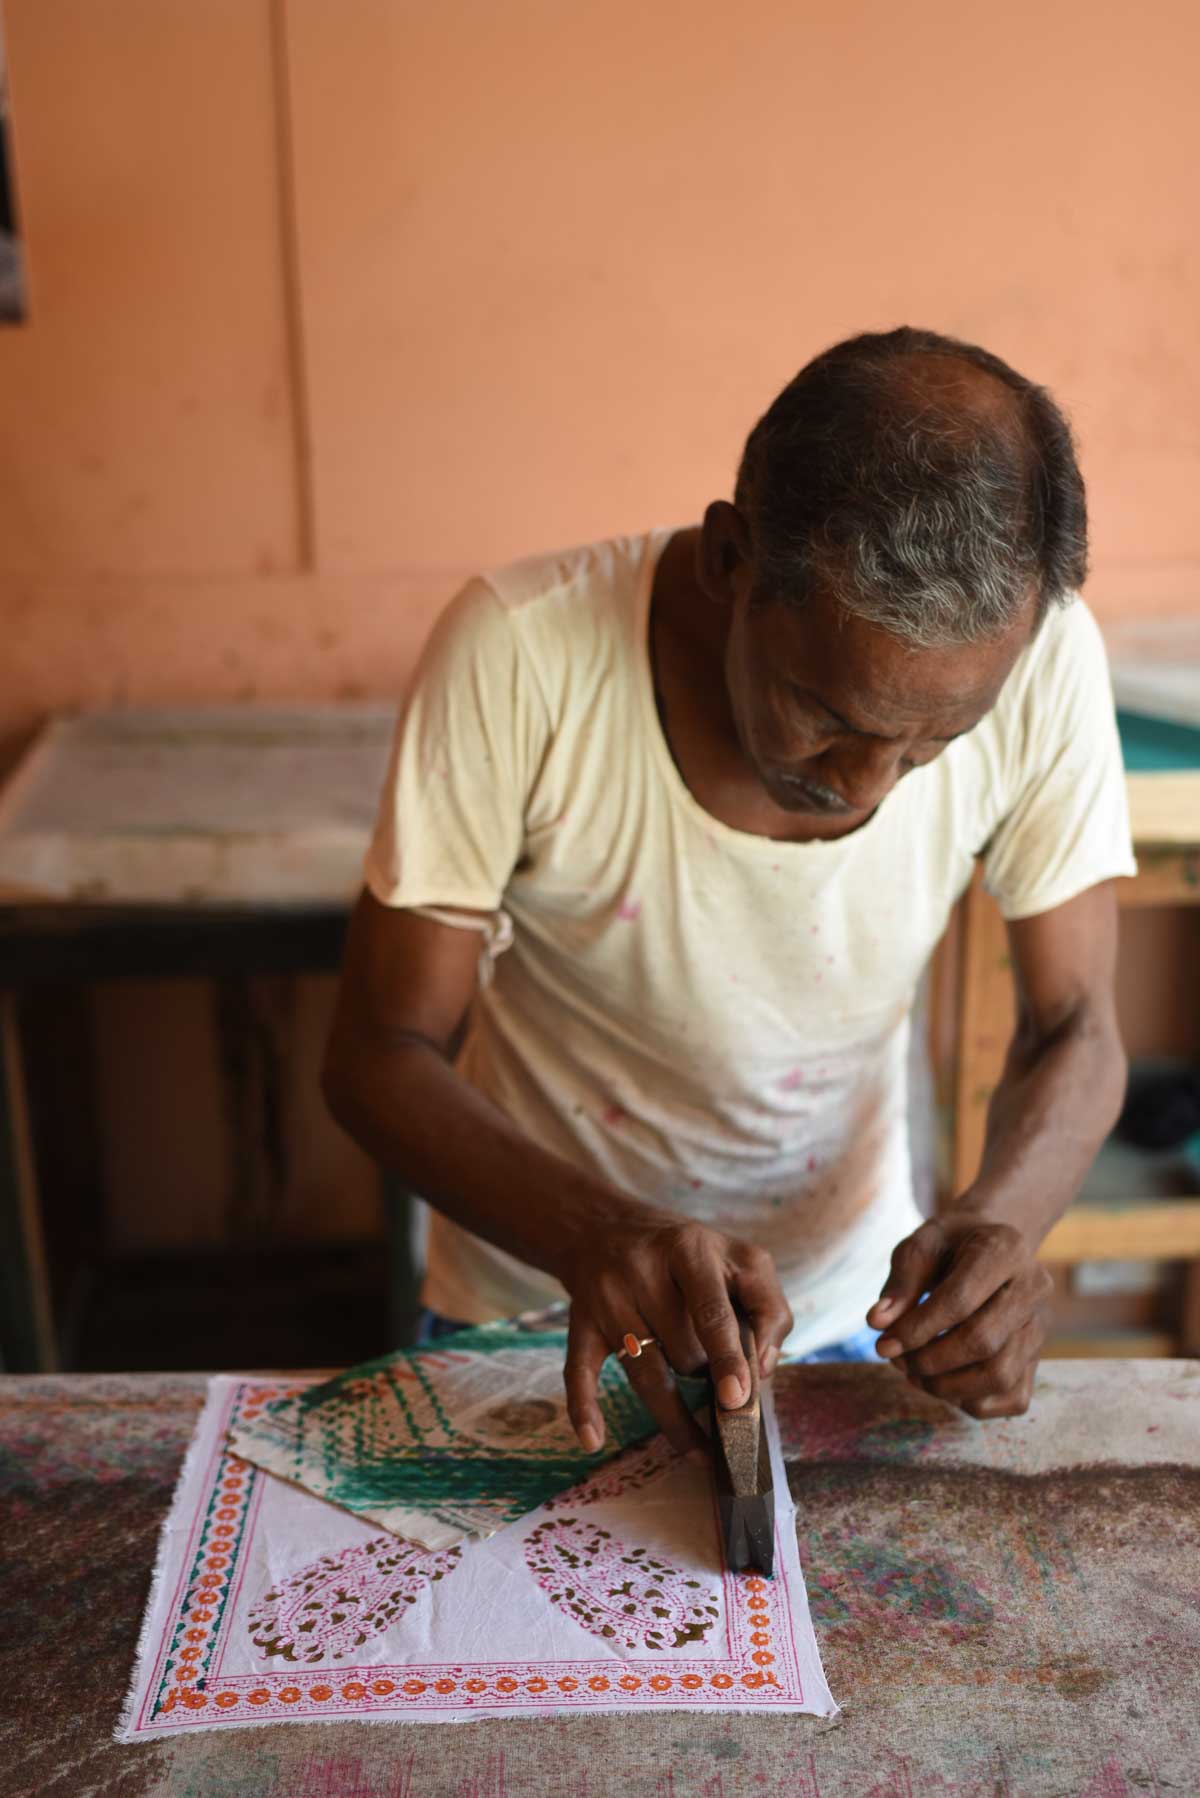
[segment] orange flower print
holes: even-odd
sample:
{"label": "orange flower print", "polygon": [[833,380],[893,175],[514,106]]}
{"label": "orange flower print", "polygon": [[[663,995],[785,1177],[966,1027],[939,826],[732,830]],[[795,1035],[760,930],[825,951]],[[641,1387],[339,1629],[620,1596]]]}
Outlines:
{"label": "orange flower print", "polygon": [[238,1702],[238,1693],[226,1691],[216,1694],[214,1701],[218,1707],[225,1709],[235,1706]]}
{"label": "orange flower print", "polygon": [[372,1682],[371,1691],[375,1694],[381,1696],[390,1695],[395,1689],[394,1681],[385,1679],[379,1679]]}
{"label": "orange flower print", "polygon": [[651,1688],[657,1691],[664,1691],[669,1690],[672,1684],[672,1679],[668,1676],[659,1674],[651,1677],[648,1682]]}
{"label": "orange flower print", "polygon": [[732,1686],[733,1682],[732,1677],[726,1674],[716,1674],[711,1677],[710,1683],[715,1689],[722,1690],[727,1690]]}
{"label": "orange flower print", "polygon": [[278,1694],[280,1701],[289,1704],[297,1702],[302,1695],[298,1687],[290,1686],[280,1690]]}
{"label": "orange flower print", "polygon": [[343,1697],[348,1700],[355,1701],[363,1699],[366,1695],[366,1686],[359,1682],[347,1682],[341,1689]]}
{"label": "orange flower print", "polygon": [[316,1685],[309,1688],[309,1695],[312,1700],[319,1702],[326,1702],[333,1694],[332,1688],[327,1685]]}

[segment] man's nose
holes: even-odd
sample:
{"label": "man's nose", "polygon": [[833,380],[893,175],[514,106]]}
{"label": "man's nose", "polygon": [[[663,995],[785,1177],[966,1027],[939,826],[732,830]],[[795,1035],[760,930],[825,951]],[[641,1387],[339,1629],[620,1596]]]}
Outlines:
{"label": "man's nose", "polygon": [[824,757],[825,779],[855,810],[868,810],[878,806],[900,777],[904,746],[876,739],[862,738],[841,743]]}

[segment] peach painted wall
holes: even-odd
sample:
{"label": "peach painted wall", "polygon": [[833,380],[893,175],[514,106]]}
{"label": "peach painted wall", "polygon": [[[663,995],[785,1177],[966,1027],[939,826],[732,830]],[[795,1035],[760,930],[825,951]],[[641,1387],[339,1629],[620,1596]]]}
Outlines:
{"label": "peach painted wall", "polygon": [[[978,339],[1056,389],[1078,424],[1096,521],[1093,601],[1104,616],[1200,606],[1200,236],[1196,229],[1200,13],[1192,0],[1016,0],[985,8],[970,0],[759,0],[741,7],[675,0],[6,0],[18,195],[32,279],[30,323],[0,331],[0,742],[63,706],[199,698],[397,694],[436,611],[467,570],[528,551],[655,522],[688,521],[729,488],[743,435],[780,385],[817,349],[854,330],[912,321]],[[109,1227],[126,1246],[219,1233],[224,1160],[212,1080],[211,1018],[196,996],[127,991],[97,1001]],[[367,1230],[376,1216],[370,1170],[319,1118],[310,1066],[296,1095],[299,1176],[287,1219],[299,1234]],[[310,1050],[330,994],[313,985]]]}
{"label": "peach painted wall", "polygon": [[597,533],[692,517],[728,484],[743,434],[774,391],[813,350],[854,329],[913,320],[977,338],[1053,386],[1077,420],[1094,504],[1097,609],[1192,609],[1200,597],[1200,236],[1195,229],[1200,14],[1190,0],[1019,0],[1004,7],[853,0],[834,9],[773,0],[734,10],[699,0],[441,0],[437,7],[363,0],[6,0],[19,193],[32,271],[32,321],[0,335],[0,735],[64,704],[205,696],[391,692],[400,687],[431,617],[466,568]]}

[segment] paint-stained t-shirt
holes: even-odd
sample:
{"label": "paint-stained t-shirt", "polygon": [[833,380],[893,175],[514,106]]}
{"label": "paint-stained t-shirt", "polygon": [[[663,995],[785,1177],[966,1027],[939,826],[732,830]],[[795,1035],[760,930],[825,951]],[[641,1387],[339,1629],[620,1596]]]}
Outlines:
{"label": "paint-stained t-shirt", "polygon": [[[897,785],[864,826],[837,840],[785,843],[737,830],[709,815],[692,796],[674,762],[656,711],[647,637],[655,563],[672,532],[661,530],[524,561],[468,583],[435,625],[400,719],[365,878],[373,896],[390,907],[447,907],[508,914],[513,941],[476,997],[459,1065],[464,1076],[541,1145],[630,1194],[767,1246],[796,1319],[785,1351],[798,1355],[856,1332],[882,1284],[894,1245],[917,1225],[907,1132],[906,1069],[910,1011],[920,977],[980,854],[988,887],[1010,921],[1049,910],[1098,882],[1133,871],[1122,767],[1103,643],[1082,600],[1051,611],[983,721]],[[446,1316],[478,1322],[563,1296],[557,1282],[434,1213],[423,1300]]]}

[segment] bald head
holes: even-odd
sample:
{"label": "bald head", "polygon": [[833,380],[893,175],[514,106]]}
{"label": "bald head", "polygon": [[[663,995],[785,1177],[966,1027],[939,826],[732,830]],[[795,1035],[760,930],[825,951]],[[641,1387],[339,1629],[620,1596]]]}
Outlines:
{"label": "bald head", "polygon": [[1086,503],[1068,425],[1050,395],[977,346],[908,328],[850,339],[813,360],[785,389],[750,434],[739,472],[735,502],[749,530],[755,590],[762,599],[802,602],[817,590],[917,647],[979,641],[1004,633],[1029,606],[1039,615],[1081,585],[1086,569]]}

